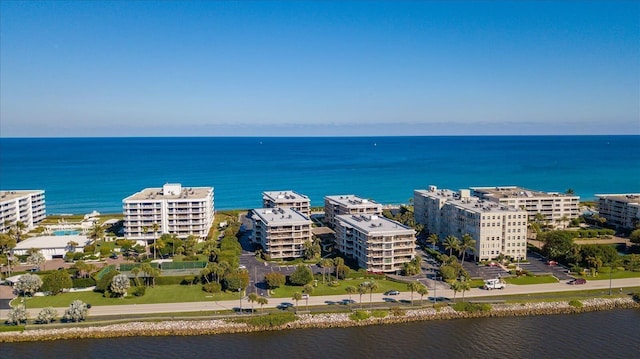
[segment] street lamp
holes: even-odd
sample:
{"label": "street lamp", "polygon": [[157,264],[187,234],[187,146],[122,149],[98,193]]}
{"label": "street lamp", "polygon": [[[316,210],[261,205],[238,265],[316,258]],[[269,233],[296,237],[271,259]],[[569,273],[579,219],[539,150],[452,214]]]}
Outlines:
{"label": "street lamp", "polygon": [[442,277],[434,276],[434,305],[437,301],[437,280]]}
{"label": "street lamp", "polygon": [[242,314],[242,293],[241,295],[242,288],[238,288],[239,295],[240,307],[239,313]]}

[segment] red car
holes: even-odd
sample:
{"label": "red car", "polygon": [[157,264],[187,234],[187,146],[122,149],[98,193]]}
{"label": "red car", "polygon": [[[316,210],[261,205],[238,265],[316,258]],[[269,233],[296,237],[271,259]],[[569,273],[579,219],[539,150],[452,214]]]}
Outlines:
{"label": "red car", "polygon": [[569,285],[579,285],[586,284],[586,280],[582,278],[577,278],[568,282]]}
{"label": "red car", "polygon": [[551,266],[554,265],[555,265],[559,264],[555,261],[551,260],[546,263]]}

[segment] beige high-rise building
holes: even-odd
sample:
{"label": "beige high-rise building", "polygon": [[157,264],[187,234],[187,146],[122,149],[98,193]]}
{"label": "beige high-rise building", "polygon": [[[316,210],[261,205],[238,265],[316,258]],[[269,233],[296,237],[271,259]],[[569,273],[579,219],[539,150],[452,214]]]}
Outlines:
{"label": "beige high-rise building", "polygon": [[362,198],[355,195],[350,194],[348,195],[340,195],[326,196],[324,199],[325,222],[328,223],[331,228],[335,228],[336,224],[336,216],[340,215],[351,214],[357,215],[362,214],[371,214],[380,215],[382,212],[382,205],[374,201]]}
{"label": "beige high-rise building", "polygon": [[310,216],[310,199],[305,195],[292,191],[288,190],[286,191],[269,191],[263,192],[263,207],[268,208],[291,208],[306,216]]}
{"label": "beige high-rise building", "polygon": [[598,200],[598,208],[599,216],[606,219],[607,224],[620,228],[634,229],[640,222],[640,193],[631,194],[597,194]]}
{"label": "beige high-rise building", "polygon": [[0,193],[0,232],[5,233],[17,222],[22,222],[25,226],[25,230],[31,230],[40,222],[46,218],[45,194],[43,190],[2,190]]}
{"label": "beige high-rise building", "polygon": [[401,271],[404,263],[410,262],[415,256],[415,231],[411,228],[405,226],[398,222],[373,214],[361,214],[357,215],[336,215],[336,233],[337,249],[345,255],[356,259],[360,267],[372,272],[380,272],[393,273]]}
{"label": "beige high-rise building", "polygon": [[200,239],[206,238],[213,223],[214,217],[214,187],[184,187],[180,184],[166,184],[161,188],[147,188],[124,199],[123,205],[125,238],[150,242],[164,234],[174,234],[183,239],[193,235]]}
{"label": "beige high-rise building", "polygon": [[311,233],[312,222],[308,217],[293,209],[289,208],[262,208],[252,210],[251,216],[253,223],[253,242],[262,246],[264,252],[269,255],[272,259],[297,258],[304,256],[304,249],[303,242],[312,240],[312,231]]}
{"label": "beige high-rise building", "polygon": [[460,239],[467,233],[477,242],[474,255],[479,261],[494,259],[501,254],[522,259],[526,259],[527,217],[527,211],[471,196],[469,190],[461,190],[457,192],[446,189],[439,189],[435,186],[429,186],[428,190],[414,190],[414,214],[416,223],[424,225],[427,232],[437,234],[441,241],[448,236],[454,236]]}
{"label": "beige high-rise building", "polygon": [[548,224],[557,228],[563,228],[567,226],[569,221],[580,216],[579,204],[580,200],[580,196],[566,194],[555,192],[545,192],[527,189],[515,186],[503,186],[499,187],[471,187],[472,195],[480,198],[507,206],[525,209],[528,213],[528,218],[530,222],[534,221],[536,214],[540,213]]}

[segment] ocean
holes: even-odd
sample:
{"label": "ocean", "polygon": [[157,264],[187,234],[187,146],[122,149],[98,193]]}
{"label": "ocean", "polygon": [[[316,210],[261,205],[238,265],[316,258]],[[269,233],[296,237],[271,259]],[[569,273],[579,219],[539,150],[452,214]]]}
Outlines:
{"label": "ocean", "polygon": [[498,186],[515,185],[538,190],[563,192],[570,188],[585,200],[593,199],[595,194],[640,192],[640,136],[476,136],[392,137],[321,137],[295,138],[265,137],[121,138],[0,138],[0,190],[44,189],[48,214],[88,213],[94,210],[104,213],[121,213],[122,199],[147,187],[161,187],[164,183],[178,182],[188,187],[215,186],[215,209],[255,208],[261,206],[261,192],[275,190],[293,190],[310,196],[313,206],[321,206],[325,195],[354,194],[386,204],[408,203],[415,189],[423,189],[432,184],[442,188],[458,189],[476,186]]}

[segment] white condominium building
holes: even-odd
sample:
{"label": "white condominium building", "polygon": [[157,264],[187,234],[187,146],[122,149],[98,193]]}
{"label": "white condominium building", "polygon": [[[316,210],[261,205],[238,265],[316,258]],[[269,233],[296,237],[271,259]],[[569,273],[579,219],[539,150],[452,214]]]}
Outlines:
{"label": "white condominium building", "polygon": [[437,234],[441,241],[448,236],[454,236],[461,240],[463,235],[468,234],[476,241],[475,257],[481,260],[491,260],[502,254],[521,259],[526,259],[527,211],[516,207],[512,207],[470,196],[470,190],[461,190],[457,192],[439,189],[435,186],[429,186],[429,190],[414,190],[414,214],[416,223],[422,224],[428,232]]}
{"label": "white condominium building", "polygon": [[214,187],[184,187],[180,184],[166,184],[161,188],[148,188],[123,199],[125,238],[136,240],[152,241],[164,233],[177,235],[181,239],[192,235],[201,239],[206,238],[213,223],[214,217]]}
{"label": "white condominium building", "polygon": [[415,231],[395,221],[373,214],[361,214],[357,215],[336,215],[336,238],[338,250],[344,254],[357,260],[360,267],[372,272],[383,272],[392,273],[401,271],[404,263],[410,262],[415,256]]}
{"label": "white condominium building", "polygon": [[505,186],[503,187],[471,187],[472,195],[480,198],[507,206],[519,208],[523,208],[528,212],[529,222],[533,221],[537,213],[542,214],[547,223],[555,227],[565,227],[571,219],[579,218],[580,212],[579,208],[580,196],[572,195],[554,192],[545,192],[532,190],[514,186]]}
{"label": "white condominium building", "polygon": [[347,195],[342,195],[326,196],[324,199],[325,220],[331,228],[335,228],[336,224],[336,216],[341,215],[352,214],[356,215],[363,214],[371,214],[380,215],[382,212],[382,205],[372,200],[364,199],[354,195],[351,194]]}
{"label": "white condominium building", "polygon": [[22,222],[25,226],[24,230],[29,230],[34,228],[36,224],[40,222],[46,218],[45,198],[43,190],[2,190],[0,193],[0,233],[6,232],[17,222]]}
{"label": "white condominium building", "polygon": [[253,242],[261,245],[265,253],[269,255],[272,259],[293,258],[304,257],[304,249],[303,242],[312,240],[312,222],[308,217],[293,209],[289,208],[262,208],[252,210],[251,216],[253,223]]}
{"label": "white condominium building", "polygon": [[263,192],[263,207],[268,208],[291,208],[307,216],[310,216],[310,199],[305,195],[289,190],[287,191],[269,191]]}
{"label": "white condominium building", "polygon": [[615,227],[633,229],[640,223],[640,194],[636,193],[634,194],[597,194],[598,200],[598,208],[599,216],[606,219],[607,223]]}

